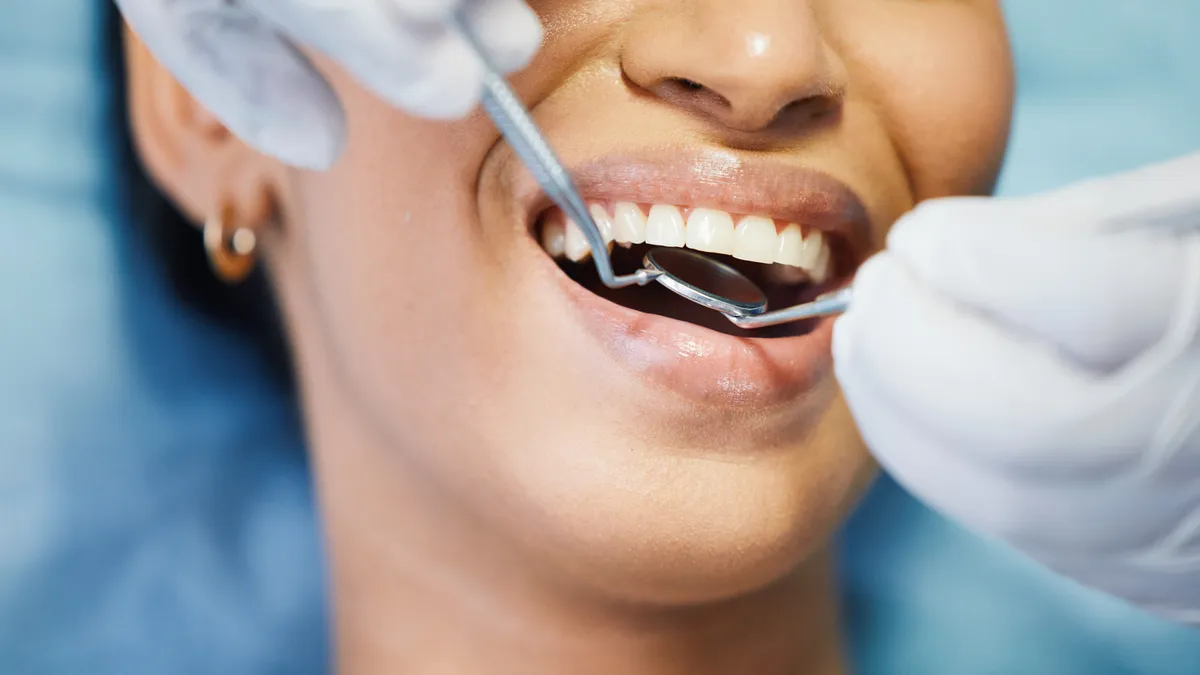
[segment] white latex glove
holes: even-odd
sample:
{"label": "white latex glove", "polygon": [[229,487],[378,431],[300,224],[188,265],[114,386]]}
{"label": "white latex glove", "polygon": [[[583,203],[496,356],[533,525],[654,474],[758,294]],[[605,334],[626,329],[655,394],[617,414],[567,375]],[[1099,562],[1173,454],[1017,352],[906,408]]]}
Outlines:
{"label": "white latex glove", "polygon": [[476,105],[481,93],[481,66],[462,38],[446,25],[445,19],[460,8],[498,66],[508,72],[525,66],[540,45],[542,30],[536,14],[521,0],[115,0],[130,25],[156,57],[196,99],[224,123],[231,132],[263,152],[300,167],[319,169],[329,166],[340,153],[345,138],[345,117],[333,90],[297,48],[310,47],[330,57],[383,99],[413,114],[435,118],[463,117]]}
{"label": "white latex glove", "polygon": [[919,499],[970,528],[1002,539],[1060,573],[1174,620],[1200,625],[1200,154],[1124,175],[1080,184],[1055,193],[1024,199],[958,198],[928,202],[900,220],[889,236],[887,250],[867,262],[856,277],[853,307],[835,324],[834,355],[836,373],[865,440],[886,470]]}

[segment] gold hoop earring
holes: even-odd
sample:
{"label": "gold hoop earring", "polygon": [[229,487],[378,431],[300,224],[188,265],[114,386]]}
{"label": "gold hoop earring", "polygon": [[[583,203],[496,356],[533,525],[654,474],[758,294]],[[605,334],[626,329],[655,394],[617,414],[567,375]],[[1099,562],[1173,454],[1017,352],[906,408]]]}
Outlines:
{"label": "gold hoop earring", "polygon": [[211,268],[218,278],[228,284],[236,284],[244,280],[255,267],[256,259],[257,237],[252,229],[244,227],[234,228],[232,232],[228,232],[229,224],[233,219],[233,211],[231,205],[225,204],[206,219],[203,230],[204,243]]}

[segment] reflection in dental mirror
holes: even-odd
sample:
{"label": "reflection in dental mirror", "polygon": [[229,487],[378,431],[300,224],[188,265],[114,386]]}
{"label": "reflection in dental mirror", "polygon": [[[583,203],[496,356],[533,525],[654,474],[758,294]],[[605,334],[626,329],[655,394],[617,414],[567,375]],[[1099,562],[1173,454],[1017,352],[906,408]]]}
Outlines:
{"label": "reflection in dental mirror", "polygon": [[736,269],[696,252],[679,248],[656,248],[648,252],[644,261],[646,268],[659,272],[656,281],[677,294],[698,304],[728,315],[739,316],[751,316],[765,311],[767,304],[767,296],[758,286]]}
{"label": "reflection in dental mirror", "polygon": [[647,253],[644,262],[646,268],[659,273],[655,280],[676,294],[700,305],[722,313],[741,329],[756,329],[841,313],[848,308],[851,297],[850,287],[820,295],[814,300],[767,313],[767,296],[756,284],[735,268],[693,251],[669,248],[656,248]]}

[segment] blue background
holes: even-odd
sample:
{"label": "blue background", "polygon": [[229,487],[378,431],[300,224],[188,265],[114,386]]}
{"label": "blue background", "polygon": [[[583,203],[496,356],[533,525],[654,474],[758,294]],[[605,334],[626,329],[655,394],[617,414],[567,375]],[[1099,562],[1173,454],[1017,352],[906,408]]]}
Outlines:
{"label": "blue background", "polygon": [[[122,219],[103,104],[109,89],[98,66],[100,0],[0,1],[0,473],[0,673],[70,675],[323,673],[326,661],[323,574],[304,453],[290,400],[272,387],[248,347],[178,305]],[[891,482],[883,479],[848,526],[843,539],[847,619],[862,673],[942,675],[1193,675],[1200,672],[1200,633],[1160,622],[1052,577],[995,545],[969,536],[912,501]],[[1024,194],[1200,149],[1200,40],[1200,3],[1195,0],[1014,0],[1007,3],[1020,73],[1019,106],[1002,193]]]}

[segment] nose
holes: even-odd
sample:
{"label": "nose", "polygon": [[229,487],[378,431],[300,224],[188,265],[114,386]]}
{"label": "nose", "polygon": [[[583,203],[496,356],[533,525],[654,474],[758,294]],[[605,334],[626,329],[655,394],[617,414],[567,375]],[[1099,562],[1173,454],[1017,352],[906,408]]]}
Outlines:
{"label": "nose", "polygon": [[630,20],[621,49],[621,63],[626,77],[637,87],[669,104],[738,132],[755,132],[810,122],[839,109],[844,98],[845,76],[841,62],[821,37],[817,18],[807,0],[680,0],[656,3]]}

